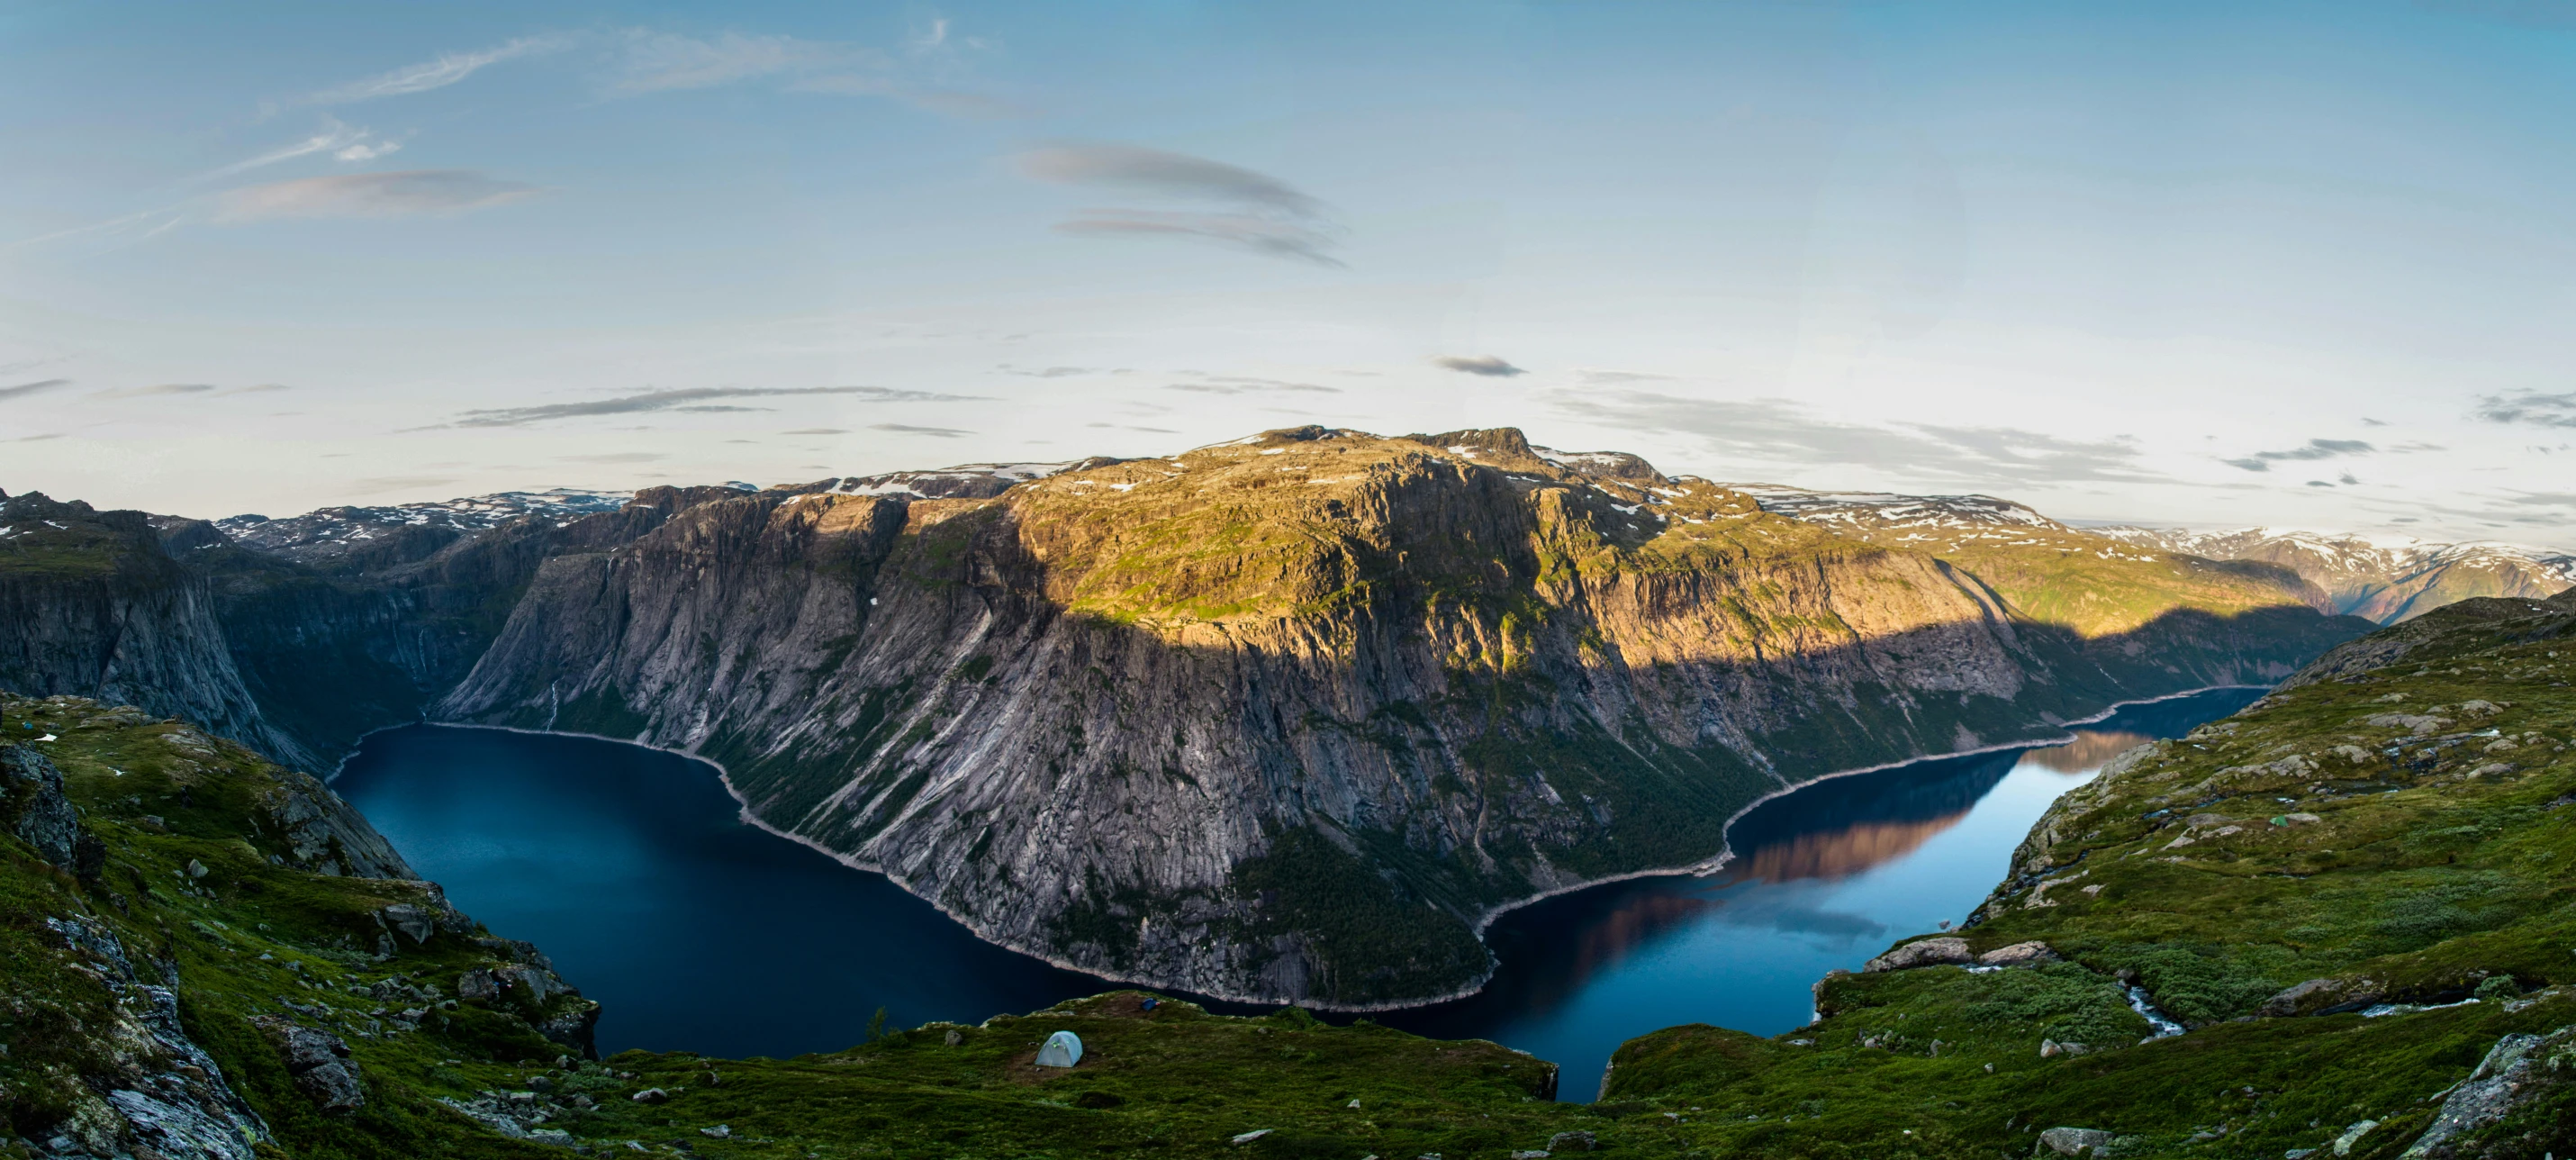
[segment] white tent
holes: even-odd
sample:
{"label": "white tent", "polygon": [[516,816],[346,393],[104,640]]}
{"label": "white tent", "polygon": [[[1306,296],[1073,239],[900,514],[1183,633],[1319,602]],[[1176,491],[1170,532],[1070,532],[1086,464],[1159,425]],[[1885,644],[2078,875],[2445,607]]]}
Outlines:
{"label": "white tent", "polygon": [[1079,1062],[1084,1050],[1081,1041],[1074,1033],[1059,1030],[1051,1034],[1040,1049],[1034,1061],[1036,1066],[1046,1067],[1071,1068]]}

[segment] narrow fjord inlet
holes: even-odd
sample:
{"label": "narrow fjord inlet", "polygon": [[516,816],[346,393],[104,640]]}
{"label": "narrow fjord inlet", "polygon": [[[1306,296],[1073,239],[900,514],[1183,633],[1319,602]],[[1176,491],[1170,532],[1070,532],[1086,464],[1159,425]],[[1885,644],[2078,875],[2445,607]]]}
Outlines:
{"label": "narrow fjord inlet", "polygon": [[[993,946],[887,881],[746,825],[709,765],[657,750],[590,738],[415,725],[370,735],[333,784],[461,907],[502,929],[543,932],[548,954],[604,1006],[596,1034],[604,1053],[631,1047],[780,1057],[839,1049],[862,1039],[878,1007],[898,1026],[1040,1008],[1114,985]],[[1728,830],[1732,860],[1720,874],[1610,882],[1507,913],[1487,931],[1501,968],[1482,993],[1463,1001],[1377,1014],[1377,1021],[1438,1038],[1485,1038],[1561,1064],[1560,1098],[1588,1100],[1619,1043],[1674,1022],[1698,1021],[1774,1035],[1812,1018],[1811,983],[1832,968],[1854,969],[1889,942],[1965,917],[2002,873],[2011,848],[2050,802],[2126,747],[2179,734],[2249,703],[2261,690],[2232,688],[2126,707],[2060,745],[1933,759],[1811,784],[1755,807]]]}

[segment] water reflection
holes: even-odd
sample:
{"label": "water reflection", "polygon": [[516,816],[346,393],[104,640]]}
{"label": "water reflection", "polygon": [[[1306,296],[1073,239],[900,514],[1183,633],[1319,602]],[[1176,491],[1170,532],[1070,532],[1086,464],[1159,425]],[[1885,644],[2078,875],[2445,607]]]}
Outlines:
{"label": "water reflection", "polygon": [[1487,934],[1503,965],[1487,990],[1459,1002],[1382,1015],[1380,1021],[1429,1035],[1493,1039],[1563,1064],[1562,1099],[1591,1099],[1610,1051],[1627,1038],[1661,1027],[1698,1021],[1772,1035],[1810,1021],[1812,981],[1834,967],[1853,968],[1897,938],[1936,930],[1965,916],[2003,875],[2011,852],[2047,805],[2123,750],[2233,712],[2261,693],[2228,689],[2127,709],[2055,746],[1931,760],[1816,783],[1757,806],[1729,829],[1733,860],[1712,876],[1651,878],[1610,884],[1543,902],[1505,916]]}

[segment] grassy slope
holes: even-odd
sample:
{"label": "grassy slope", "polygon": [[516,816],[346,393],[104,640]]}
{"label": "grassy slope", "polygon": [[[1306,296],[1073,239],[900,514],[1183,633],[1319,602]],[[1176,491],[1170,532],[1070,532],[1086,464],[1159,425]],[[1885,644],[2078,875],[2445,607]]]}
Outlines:
{"label": "grassy slope", "polygon": [[[1668,1136],[1662,1124],[1613,1124],[1541,1098],[1553,1082],[1553,1065],[1483,1042],[1439,1042],[1373,1026],[1332,1029],[1293,1009],[1263,1019],[1221,1018],[1173,1001],[1147,1014],[1128,991],[971,1027],[902,1030],[845,1052],[786,1060],[721,1061],[632,1051],[601,1064],[546,1067],[563,1049],[535,1036],[524,1011],[467,1000],[423,1019],[420,1031],[387,1033],[381,1002],[346,990],[396,979],[454,994],[461,973],[499,961],[471,936],[440,934],[385,961],[373,954],[378,908],[423,897],[417,884],[325,876],[266,861],[291,852],[262,824],[264,796],[305,781],[225,742],[198,751],[193,729],[72,698],[0,698],[10,731],[29,721],[63,739],[43,745],[111,859],[99,883],[87,888],[0,835],[0,969],[10,1001],[0,1018],[0,1140],[46,1128],[81,1102],[80,1079],[115,1071],[97,1030],[112,1023],[112,997],[88,966],[42,924],[47,916],[78,916],[114,927],[149,983],[162,956],[178,963],[184,1023],[278,1135],[271,1154],[302,1157],[561,1156],[561,1150],[501,1137],[434,1102],[526,1088],[547,1073],[557,1101],[590,1094],[597,1111],[563,1111],[551,1122],[587,1142],[641,1141],[657,1153],[680,1141],[704,1156],[1416,1155],[1491,1156],[1544,1145],[1556,1132],[1589,1129],[1645,1147]],[[323,1116],[299,1093],[247,1019],[283,1011],[282,1000],[331,1010],[302,1020],[345,1037],[368,1082],[368,1105],[350,1117]],[[1055,1029],[1075,1030],[1089,1047],[1080,1068],[1044,1073],[1027,1066],[1036,1042]],[[676,1093],[668,1104],[640,1104],[627,1097],[650,1086]],[[1240,1148],[1230,1138],[1266,1127],[1271,1134]],[[698,1131],[721,1122],[734,1136],[720,1141]],[[202,879],[183,874],[192,858],[210,869]]]}
{"label": "grassy slope", "polygon": [[[2498,618],[2472,607],[2412,626],[2427,640],[2395,665],[2278,694],[2181,742],[2159,742],[2060,802],[2018,854],[2019,867],[1964,935],[1975,951],[2042,939],[2073,961],[2051,967],[1974,973],[1950,966],[1831,978],[1820,987],[1821,1023],[1768,1041],[1709,1027],[1674,1028],[1630,1042],[1616,1057],[1609,1098],[1707,1108],[1694,1139],[1717,1152],[1751,1155],[1987,1155],[2028,1152],[2036,1129],[2072,1125],[2120,1132],[2137,1155],[2270,1156],[2323,1144],[2363,1118],[2382,1121],[2350,1155],[2394,1156],[2433,1116],[2432,1096],[2464,1077],[2500,1035],[2576,1023],[2576,910],[2569,906],[2576,817],[2558,807],[2576,791],[2574,651],[2564,646],[2576,608]],[[2569,1140],[2570,1093],[2555,1088],[2487,1143],[2493,1156],[2535,1155]],[[2125,974],[2194,1031],[2148,1044],[2114,981]],[[2483,1003],[2379,1018],[2331,1010],[2380,1001],[2448,1002],[2474,994]],[[2094,1044],[2092,1054],[2040,1058],[2043,1037]],[[2394,712],[2441,719],[2423,732],[2370,718]],[[2279,1002],[2263,1014],[2272,995],[2320,979],[2304,1000]]]}

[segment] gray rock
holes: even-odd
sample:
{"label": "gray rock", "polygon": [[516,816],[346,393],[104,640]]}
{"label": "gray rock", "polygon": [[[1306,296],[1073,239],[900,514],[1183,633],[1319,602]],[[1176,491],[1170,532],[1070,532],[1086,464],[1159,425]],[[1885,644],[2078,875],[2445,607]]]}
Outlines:
{"label": "gray rock", "polygon": [[2112,1141],[2112,1133],[2104,1130],[2067,1127],[2055,1127],[2040,1133],[2040,1144],[2062,1156],[2083,1156],[2089,1149],[2097,1153]]}
{"label": "gray rock", "polygon": [[410,903],[395,903],[384,908],[377,913],[381,923],[411,939],[415,945],[424,944],[437,932],[432,915],[421,907]]}
{"label": "gray rock", "polygon": [[[2494,1045],[2471,1075],[2449,1093],[2436,1117],[2402,1156],[2406,1160],[2432,1155],[2435,1148],[2455,1136],[2496,1122],[2537,1093],[2532,1074],[2535,1062],[2552,1054],[2537,1050],[2543,1043],[2572,1038],[2567,1028],[2545,1037],[2531,1034],[2507,1034]],[[2339,1140],[2338,1154],[2344,1150]]]}
{"label": "gray rock", "polygon": [[280,1017],[263,1015],[253,1021],[278,1051],[298,1089],[327,1112],[346,1113],[362,1107],[365,1101],[361,1073],[345,1041],[334,1035],[299,1025]]}
{"label": "gray rock", "polygon": [[1598,1147],[1593,1133],[1586,1131],[1569,1131],[1558,1133],[1549,1140],[1547,1151],[1552,1152],[1593,1151]]}
{"label": "gray rock", "polygon": [[1934,965],[1968,963],[1974,960],[1963,937],[1935,937],[1904,944],[1870,960],[1862,967],[1865,974]]}
{"label": "gray rock", "polygon": [[2332,1142],[2331,1148],[2336,1156],[2348,1156],[2360,1140],[2378,1125],[2378,1121],[2365,1119],[2350,1126]]}
{"label": "gray rock", "polygon": [[2016,966],[2055,961],[2060,957],[2043,941],[2027,941],[1993,949],[1977,957],[1978,964],[1988,966]]}
{"label": "gray rock", "polygon": [[0,747],[0,822],[8,825],[12,833],[32,847],[46,861],[68,872],[75,868],[77,848],[84,835],[79,825],[79,813],[65,794],[62,776],[50,760],[30,746],[12,744]]}
{"label": "gray rock", "polygon": [[644,1089],[633,1094],[630,1099],[635,1102],[647,1104],[657,1104],[666,1103],[671,1097],[669,1093],[663,1089],[657,1087]]}

